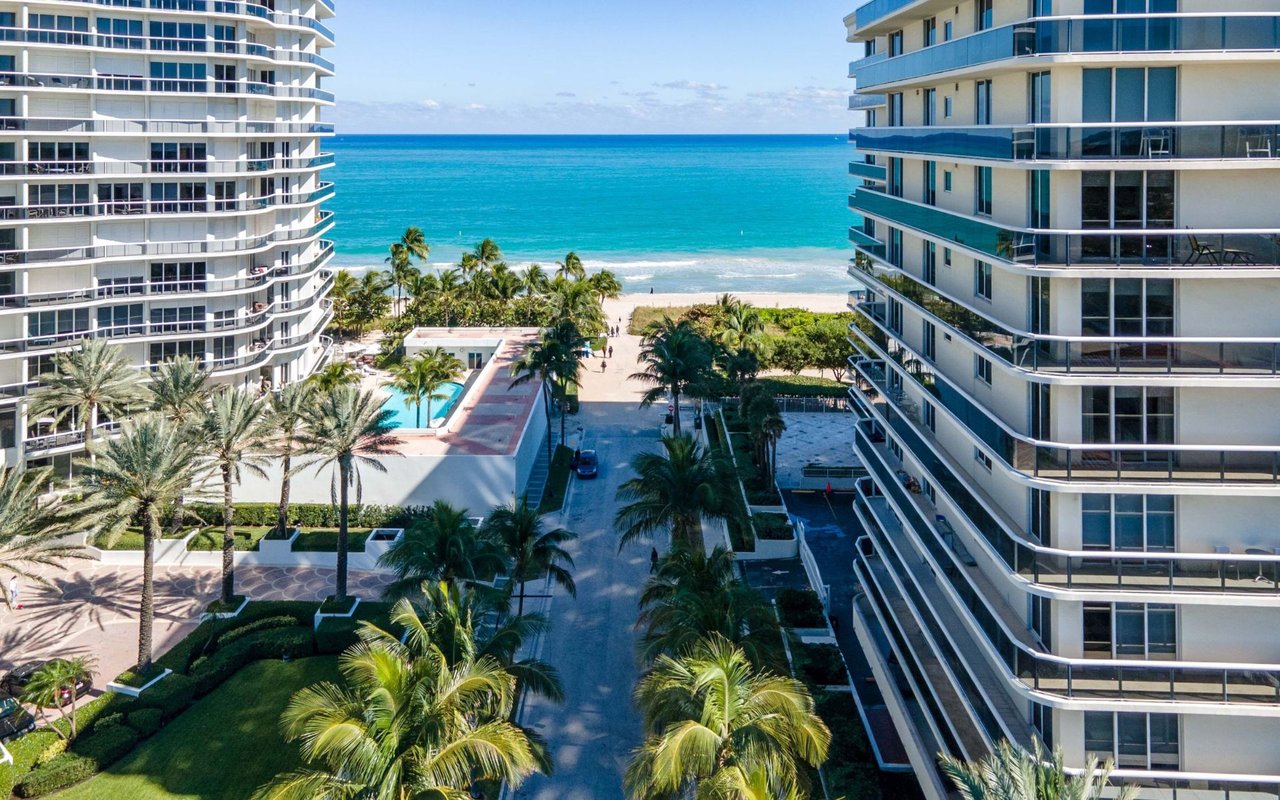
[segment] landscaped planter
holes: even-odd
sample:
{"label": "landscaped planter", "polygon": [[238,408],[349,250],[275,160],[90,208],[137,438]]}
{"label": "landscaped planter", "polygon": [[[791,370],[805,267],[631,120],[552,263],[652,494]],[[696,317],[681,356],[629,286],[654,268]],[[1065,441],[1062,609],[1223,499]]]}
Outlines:
{"label": "landscaped planter", "polygon": [[285,539],[272,539],[266,536],[258,542],[258,552],[265,561],[286,560],[291,554],[294,543],[301,534],[301,528],[294,528],[290,536]]}
{"label": "landscaped planter", "polygon": [[364,550],[364,556],[373,564],[369,569],[374,569],[382,555],[393,545],[404,537],[404,529],[380,528],[372,531],[366,540]]}
{"label": "landscaped planter", "polygon": [[322,612],[323,606],[316,611],[314,619],[314,629],[318,629],[325,619],[349,619],[353,617],[361,602],[360,598],[351,598],[352,602],[351,606],[344,612]]}
{"label": "landscaped planter", "polygon": [[166,668],[162,672],[139,687],[135,687],[120,683],[114,682],[108,682],[106,687],[109,691],[126,696],[135,698],[141,696],[144,692],[153,687],[165,678],[172,674],[172,670]]}
{"label": "landscaped planter", "polygon": [[206,612],[200,616],[201,621],[208,619],[220,619],[218,620],[232,619],[238,617],[242,611],[246,608],[251,599],[247,596],[243,596],[241,602],[235,610],[226,612]]}

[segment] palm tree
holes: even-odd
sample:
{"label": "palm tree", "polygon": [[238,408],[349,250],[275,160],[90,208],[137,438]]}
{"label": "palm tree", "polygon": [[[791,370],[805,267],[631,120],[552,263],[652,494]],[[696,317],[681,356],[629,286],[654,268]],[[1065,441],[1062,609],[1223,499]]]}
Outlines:
{"label": "palm tree", "polygon": [[399,310],[403,290],[419,272],[411,265],[414,260],[425,263],[429,256],[430,248],[421,229],[415,226],[410,226],[401,237],[399,241],[390,245],[390,254],[386,260],[391,266],[391,280],[396,292],[396,305]]}
{"label": "palm tree", "polygon": [[455,356],[439,346],[423,351],[398,365],[393,371],[392,385],[405,395],[405,403],[416,407],[416,428],[422,429],[422,405],[425,398],[429,427],[432,417],[432,401],[448,399],[448,395],[439,392],[445,385],[456,380],[464,370],[464,364]]}
{"label": "palm tree", "polygon": [[48,726],[66,740],[75,739],[78,733],[76,707],[79,698],[78,687],[91,681],[97,668],[97,660],[91,656],[86,655],[69,658],[58,658],[47,662],[32,674],[22,693],[22,700],[38,707],[43,720],[45,709],[58,708],[62,717],[70,724],[65,734],[59,726]]}
{"label": "palm tree", "polygon": [[144,543],[137,668],[145,675],[152,669],[152,631],[154,616],[154,559],[155,541],[160,532],[162,514],[174,507],[191,487],[201,484],[206,474],[200,462],[198,443],[177,424],[158,414],[146,414],[126,421],[119,436],[93,444],[95,459],[81,461],[81,498],[72,510],[83,528],[105,534],[108,540],[118,536],[133,519],[141,520]]}
{"label": "palm tree", "polygon": [[281,725],[287,740],[300,742],[301,757],[307,766],[280,777],[254,794],[257,800],[314,800],[318,798],[361,798],[465,800],[476,783],[483,781],[505,782],[515,789],[531,774],[543,768],[528,734],[508,720],[515,701],[516,679],[490,656],[452,661],[432,640],[402,644],[394,636],[380,636],[357,644],[341,657],[339,664],[347,686],[326,682],[297,691],[282,715]]}
{"label": "palm tree", "polygon": [[73,412],[82,425],[86,446],[92,443],[101,412],[116,420],[144,403],[143,378],[138,369],[130,364],[121,347],[111,344],[105,339],[86,339],[74,350],[56,356],[55,371],[38,376],[40,391],[34,395],[28,410],[28,416],[33,419],[51,415],[57,425]]}
{"label": "palm tree", "polygon": [[398,455],[395,448],[401,441],[392,435],[392,412],[385,409],[385,398],[348,386],[341,386],[320,394],[307,412],[304,425],[298,436],[299,451],[307,460],[298,467],[335,468],[330,490],[339,507],[339,528],[334,601],[343,604],[347,599],[350,490],[355,487],[357,504],[363,495],[359,466],[364,465],[380,472],[387,471],[379,457]]}
{"label": "palm tree", "polygon": [[765,324],[758,310],[750,305],[735,300],[725,306],[719,321],[718,342],[731,353],[745,349],[759,356],[763,354],[768,343]]}
{"label": "palm tree", "polygon": [[508,304],[518,296],[524,285],[522,279],[508,268],[504,263],[498,263],[489,274],[484,287],[488,298]]}
{"label": "palm tree", "polygon": [[276,534],[283,537],[287,535],[293,460],[299,444],[299,439],[309,408],[313,404],[316,390],[314,384],[304,381],[286,385],[283,390],[271,396],[271,407],[268,423],[274,435],[275,452],[281,459],[281,491],[277,515]]}
{"label": "palm tree", "polygon": [[346,361],[336,361],[329,364],[309,377],[306,382],[316,390],[322,392],[326,392],[339,387],[356,385],[359,381],[359,377],[351,364]]}
{"label": "palm tree", "polygon": [[736,574],[733,552],[718,545],[708,556],[704,548],[678,549],[663,557],[642,592],[637,626],[643,630],[641,653],[647,663],[661,655],[678,656],[689,651],[701,640],[716,633],[742,648],[751,664],[784,671],[788,666],[778,645],[780,633],[777,619],[769,602]]}
{"label": "palm tree", "polygon": [[338,270],[334,278],[334,283],[329,295],[333,305],[333,327],[344,332],[349,332],[354,329],[352,318],[355,296],[359,286],[359,282],[349,270]]}
{"label": "palm tree", "polygon": [[736,479],[730,465],[716,452],[704,452],[691,436],[662,436],[663,453],[641,453],[632,459],[631,466],[636,475],[618,489],[618,500],[630,501],[617,512],[614,526],[622,531],[620,547],[668,528],[671,533],[673,546],[694,549],[702,546],[701,518],[729,519],[741,512],[734,496]]}
{"label": "palm tree", "polygon": [[558,269],[556,273],[557,277],[569,280],[581,280],[586,278],[586,270],[579,256],[574,252],[569,252],[562,262],[557,262]]}
{"label": "palm tree", "polygon": [[493,239],[487,238],[475,246],[473,250],[462,257],[459,266],[464,277],[470,278],[479,272],[491,269],[503,259],[501,249]]}
{"label": "palm tree", "polygon": [[734,643],[714,634],[681,657],[661,656],[635,689],[635,700],[645,717],[646,739],[626,771],[625,782],[630,796],[638,798],[692,796],[725,799],[743,796],[732,788],[761,780],[768,784],[770,798],[805,796],[808,787],[805,767],[818,768],[825,760],[832,735],[816,713],[812,697],[801,682],[757,669]]}
{"label": "palm tree", "polygon": [[1061,748],[1055,748],[1051,755],[1045,752],[1037,739],[1030,754],[1004,740],[997,744],[994,752],[978,762],[966,763],[945,755],[938,756],[942,770],[952,782],[963,800],[1101,800],[1104,796],[1122,800],[1132,800],[1138,796],[1138,788],[1130,786],[1112,792],[1107,781],[1115,766],[1111,760],[1100,766],[1096,757],[1090,757],[1083,774],[1069,775],[1065,768]]}
{"label": "palm tree", "polygon": [[654,385],[642,396],[641,407],[647,407],[669,396],[673,411],[673,434],[681,434],[680,399],[682,395],[706,382],[712,370],[713,352],[707,341],[696,331],[687,319],[676,323],[668,316],[648,329],[643,338],[639,361],[646,368],[630,376],[631,380],[648,383]]}
{"label": "palm tree", "polygon": [[450,269],[443,272],[439,275],[436,287],[436,299],[445,317],[445,326],[449,327],[452,323],[452,311],[466,288],[465,281],[459,271]]}
{"label": "palm tree", "polygon": [[[89,557],[84,549],[67,541],[73,520],[65,513],[62,496],[47,496],[51,490],[52,472],[50,468],[24,469],[0,467],[0,561],[7,571],[33,582],[48,583],[48,579],[35,567],[63,567],[68,559],[84,559]],[[12,604],[5,587],[0,586],[7,603]]]}
{"label": "palm tree", "polygon": [[615,274],[608,270],[601,270],[586,279],[597,296],[601,305],[607,299],[614,299],[620,296],[622,289],[622,284]]}
{"label": "palm tree", "polygon": [[582,280],[567,280],[558,275],[556,280],[552,282],[548,298],[551,314],[551,322],[553,326],[565,323],[572,323],[583,335],[593,336],[602,334],[606,328],[602,307],[594,289],[589,282]]}
{"label": "palm tree", "polygon": [[483,528],[488,538],[501,543],[511,563],[509,574],[512,583],[519,585],[517,617],[523,616],[527,582],[548,575],[571,596],[576,597],[576,587],[571,571],[574,566],[573,559],[563,546],[577,538],[577,533],[561,528],[547,532],[543,531],[539,515],[524,499],[511,505],[494,508],[485,521]]}
{"label": "palm tree", "polygon": [[739,415],[747,424],[755,450],[754,459],[768,477],[772,477],[775,468],[777,443],[787,427],[775,398],[761,383],[752,382],[744,385],[739,397]]}
{"label": "palm tree", "polygon": [[[587,341],[572,322],[562,322],[544,331],[538,341],[527,348],[510,366],[511,388],[535,379],[539,380],[544,393],[544,410],[550,432],[552,406],[562,402],[567,395],[568,386],[579,386],[581,371],[581,352],[587,347]],[[561,442],[565,437],[565,420],[562,408],[561,421]],[[547,443],[549,458],[551,454],[552,440],[549,432]]]}
{"label": "palm tree", "polygon": [[195,423],[195,434],[207,459],[221,474],[223,503],[222,582],[221,601],[226,606],[232,606],[235,600],[234,567],[235,542],[233,521],[234,511],[234,486],[241,481],[242,470],[258,477],[266,478],[264,466],[268,463],[266,441],[269,406],[258,397],[229,387],[216,393]]}
{"label": "palm tree", "polygon": [[387,596],[394,598],[404,597],[416,591],[424,582],[451,581],[471,582],[490,579],[509,570],[509,564],[500,544],[488,535],[487,531],[478,529],[466,509],[456,507],[444,500],[437,500],[422,517],[407,529],[399,541],[393,543],[379,559],[379,565],[393,570],[397,577],[386,589]]}
{"label": "palm tree", "polygon": [[530,264],[520,276],[524,293],[529,298],[546,292],[549,287],[550,281],[542,267],[537,264]]}
{"label": "palm tree", "polygon": [[201,368],[200,363],[185,356],[180,356],[175,359],[161,364],[156,370],[151,381],[147,386],[150,392],[152,408],[171,421],[183,425],[201,412],[211,393],[208,373]]}

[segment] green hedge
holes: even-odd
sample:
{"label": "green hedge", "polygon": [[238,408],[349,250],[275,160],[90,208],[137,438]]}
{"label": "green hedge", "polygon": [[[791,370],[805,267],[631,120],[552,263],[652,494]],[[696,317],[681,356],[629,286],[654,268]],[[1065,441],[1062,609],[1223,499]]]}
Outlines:
{"label": "green hedge", "polygon": [[237,671],[252,661],[269,658],[301,658],[316,653],[315,639],[310,628],[292,627],[257,632],[246,636],[217,651],[210,656],[193,663],[190,676],[194,684],[195,697],[203,697],[218,687]]}
{"label": "green hedge", "polygon": [[218,638],[229,631],[243,627],[264,618],[289,616],[300,626],[311,626],[319,603],[303,601],[253,601],[236,618],[221,620],[207,620],[163,655],[156,659],[157,665],[183,673],[188,672],[193,661],[202,655],[211,654],[215,649]]}
{"label": "green hedge", "polygon": [[[192,538],[187,545],[188,551],[211,552],[221,551],[223,546],[223,529],[220,524],[203,530]],[[237,528],[233,530],[234,544],[235,550],[239,552],[250,552],[258,550],[258,542],[272,530],[268,527],[258,527],[256,528]]]}
{"label": "green hedge", "polygon": [[783,627],[796,628],[816,628],[826,626],[826,621],[821,600],[815,592],[807,590],[783,589],[777,594],[776,603]]}
{"label": "green hedge", "polygon": [[299,625],[299,621],[292,616],[281,615],[279,616],[265,617],[250,621],[238,627],[234,627],[219,636],[216,641],[216,646],[220,648],[230,644],[238,639],[255,632],[275,628],[290,627]]}
{"label": "green hedge", "polygon": [[167,722],[180,714],[189,706],[193,699],[194,687],[192,679],[185,674],[175,673],[168,676],[144,692],[132,704],[132,708],[157,710]]}
{"label": "green hedge", "polygon": [[839,686],[848,684],[849,678],[839,647],[829,644],[799,644],[793,647],[793,654],[798,677],[811,687]]}
{"label": "green hedge", "polygon": [[833,734],[828,759],[822,768],[832,797],[843,797],[849,800],[878,800],[881,796],[880,775],[868,737],[852,695],[846,692],[820,693],[815,696],[816,710]]}
{"label": "green hedge", "polygon": [[390,623],[390,612],[393,604],[381,602],[362,602],[357,608],[354,616],[350,619],[328,618],[323,620],[314,635],[317,653],[325,655],[339,654],[358,641],[357,633],[363,622],[371,622],[381,628],[398,634],[398,630]]}
{"label": "green hedge", "polygon": [[[339,531],[335,529],[322,529],[320,530],[304,530],[293,543],[293,552],[337,552]],[[363,552],[366,542],[373,529],[350,524],[348,531],[348,552]]]}
{"label": "green hedge", "polygon": [[[163,711],[158,708],[142,708],[128,714],[125,722],[131,728],[143,739],[150,737],[160,730],[166,720]],[[171,676],[175,677],[186,677],[184,676]]]}
{"label": "green hedge", "polygon": [[78,737],[69,747],[68,751],[58,756],[27,774],[15,788],[15,793],[22,798],[40,797],[84,780],[113,764],[132,750],[139,741],[139,734],[125,724],[101,724],[91,733]]}
{"label": "green hedge", "polygon": [[[354,505],[349,507],[349,526],[364,528],[391,527],[405,527],[414,518],[427,512],[425,507],[408,507],[373,505]],[[290,523],[303,528],[321,528],[336,527],[339,523],[337,506],[328,504],[291,504],[288,513]],[[234,506],[232,523],[238,528],[274,527],[277,521],[278,505],[274,503],[239,503]],[[204,503],[194,503],[187,506],[189,513],[209,526],[222,525],[222,504]]]}
{"label": "green hedge", "polygon": [[754,526],[757,538],[764,540],[790,540],[795,538],[794,530],[786,514],[770,513],[759,513],[752,516]]}
{"label": "green hedge", "polygon": [[65,740],[54,731],[42,729],[12,741],[4,745],[14,760],[12,765],[0,765],[0,798],[7,798],[13,794],[16,784],[36,766],[54,758],[65,749]]}
{"label": "green hedge", "polygon": [[797,376],[771,376],[759,378],[759,382],[772,394],[776,397],[845,397],[849,386],[831,379],[812,376],[799,375]]}

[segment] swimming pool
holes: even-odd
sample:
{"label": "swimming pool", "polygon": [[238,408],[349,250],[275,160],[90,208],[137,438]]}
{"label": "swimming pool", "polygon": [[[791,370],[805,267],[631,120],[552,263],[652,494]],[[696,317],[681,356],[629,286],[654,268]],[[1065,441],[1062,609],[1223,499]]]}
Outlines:
{"label": "swimming pool", "polygon": [[[391,397],[384,408],[394,414],[391,423],[392,427],[399,429],[419,429],[418,419],[419,409],[407,402],[404,394],[392,386],[382,387]],[[445,418],[462,394],[464,387],[460,384],[451,382],[445,384],[437,391],[437,395],[431,402],[430,422],[437,423]],[[424,398],[421,410],[422,427],[428,427],[427,404]]]}

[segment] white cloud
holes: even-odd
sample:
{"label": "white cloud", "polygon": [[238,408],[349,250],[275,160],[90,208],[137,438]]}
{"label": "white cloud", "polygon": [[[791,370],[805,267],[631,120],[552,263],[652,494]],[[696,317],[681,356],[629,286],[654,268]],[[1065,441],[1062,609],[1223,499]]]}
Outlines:
{"label": "white cloud", "polygon": [[577,97],[576,93],[564,91],[560,92],[557,92],[555,96],[563,98],[573,98]]}
{"label": "white cloud", "polygon": [[687,90],[699,92],[720,92],[724,91],[729,87],[715,83],[708,83],[693,81],[685,79],[663,83],[654,83],[653,86],[659,88],[683,90]]}

